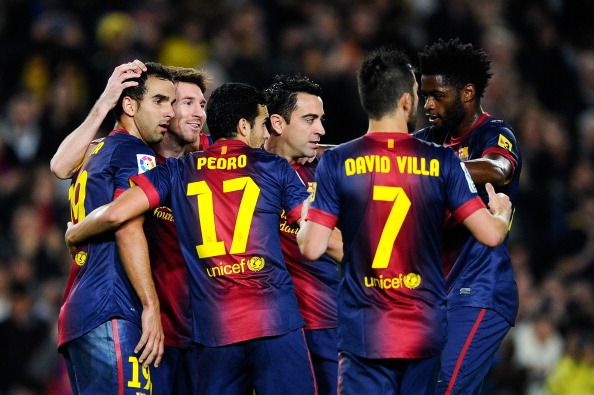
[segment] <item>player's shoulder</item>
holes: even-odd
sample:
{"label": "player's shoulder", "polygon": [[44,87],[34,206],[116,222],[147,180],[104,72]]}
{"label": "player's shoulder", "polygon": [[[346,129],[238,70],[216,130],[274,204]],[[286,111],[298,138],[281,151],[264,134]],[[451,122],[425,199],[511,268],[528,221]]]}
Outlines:
{"label": "player's shoulder", "polygon": [[512,127],[508,123],[503,120],[489,116],[486,121],[477,128],[481,133],[486,134],[491,134],[504,133],[514,137],[515,139],[515,133]]}

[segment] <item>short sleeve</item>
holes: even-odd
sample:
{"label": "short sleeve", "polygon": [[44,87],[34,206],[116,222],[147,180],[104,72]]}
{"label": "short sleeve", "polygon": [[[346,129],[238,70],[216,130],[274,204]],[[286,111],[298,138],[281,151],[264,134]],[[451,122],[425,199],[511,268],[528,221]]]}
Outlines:
{"label": "short sleeve", "polygon": [[517,166],[519,158],[519,148],[514,134],[511,129],[505,126],[501,126],[499,127],[494,127],[489,129],[483,144],[483,150],[481,156],[495,153],[501,155],[510,161],[514,169],[514,172]]}
{"label": "short sleeve", "polygon": [[152,150],[147,146],[141,143],[134,141],[135,142],[121,141],[114,150],[111,160],[111,167],[113,172],[114,190],[114,199],[124,191],[130,187],[129,178],[135,175],[143,173],[155,167],[156,167],[156,158]]}
{"label": "short sleeve", "polygon": [[159,206],[169,199],[174,178],[179,174],[178,170],[179,166],[179,160],[174,158],[169,158],[162,164],[142,174],[135,175],[130,178],[130,181],[141,188],[147,196],[151,209]]}
{"label": "short sleeve", "polygon": [[307,188],[299,177],[296,171],[285,161],[283,161],[282,170],[284,174],[284,178],[285,182],[283,187],[282,200],[283,209],[286,211],[288,221],[292,223],[300,219],[301,213],[301,206],[304,200],[308,197]]}
{"label": "short sleeve", "polygon": [[447,204],[448,208],[453,214],[456,219],[461,222],[467,217],[479,209],[486,207],[478,195],[476,187],[465,165],[455,155],[451,149],[446,149],[445,160],[447,164],[446,171],[446,184]]}
{"label": "short sleeve", "polygon": [[314,191],[312,195],[310,208],[306,219],[323,225],[329,228],[334,228],[337,222],[340,207],[338,198],[336,169],[339,168],[337,161],[337,155],[336,151],[332,150],[325,153],[320,162],[316,170]]}

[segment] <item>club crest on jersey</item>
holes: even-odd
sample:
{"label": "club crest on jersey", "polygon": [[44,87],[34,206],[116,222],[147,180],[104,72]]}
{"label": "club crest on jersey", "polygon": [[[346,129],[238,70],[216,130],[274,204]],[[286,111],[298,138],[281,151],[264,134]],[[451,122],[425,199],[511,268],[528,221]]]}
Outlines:
{"label": "club crest on jersey", "polygon": [[309,199],[310,202],[312,202],[316,199],[315,198],[317,187],[317,182],[308,182],[307,192],[310,194],[308,199]]}
{"label": "club crest on jersey", "polygon": [[457,154],[460,160],[465,160],[469,158],[469,147],[462,147],[458,149]]}
{"label": "club crest on jersey", "polygon": [[156,167],[156,161],[154,156],[145,154],[137,154],[138,174],[141,174],[152,169],[152,168]]}
{"label": "club crest on jersey", "polygon": [[511,151],[513,146],[511,142],[506,137],[501,134],[500,133],[498,140],[498,146],[499,146],[509,151]]}
{"label": "club crest on jersey", "polygon": [[261,271],[265,264],[265,262],[264,258],[255,256],[251,258],[250,258],[247,263],[248,268],[253,272],[257,272]]}
{"label": "club crest on jersey", "polygon": [[87,253],[84,251],[81,251],[77,252],[74,258],[75,262],[77,265],[82,267],[85,263],[87,258]]}

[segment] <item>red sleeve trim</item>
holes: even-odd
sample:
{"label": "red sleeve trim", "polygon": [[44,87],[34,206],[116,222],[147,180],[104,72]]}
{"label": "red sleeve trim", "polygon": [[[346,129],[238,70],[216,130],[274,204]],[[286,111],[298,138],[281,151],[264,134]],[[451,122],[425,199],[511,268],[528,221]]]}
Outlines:
{"label": "red sleeve trim", "polygon": [[300,218],[301,216],[301,212],[303,204],[301,203],[292,209],[286,214],[288,223],[292,224],[293,223],[297,222]]}
{"label": "red sleeve trim", "polygon": [[310,207],[306,216],[306,220],[315,222],[332,229],[336,226],[337,221],[337,217],[333,215],[318,209]]}
{"label": "red sleeve trim", "polygon": [[462,223],[465,219],[476,211],[482,208],[487,208],[481,198],[477,196],[463,204],[454,211],[453,215],[459,223]]}
{"label": "red sleeve trim", "polygon": [[488,154],[498,154],[506,158],[511,163],[512,167],[512,174],[516,172],[515,171],[517,165],[517,161],[509,151],[505,149],[497,147],[491,147],[483,151],[482,155],[483,157],[487,155]]}
{"label": "red sleeve trim", "polygon": [[141,174],[140,175],[136,175],[130,178],[130,181],[142,189],[149,201],[150,208],[157,208],[160,204],[160,198],[158,193],[156,189],[153,185],[147,178],[145,175]]}
{"label": "red sleeve trim", "polygon": [[125,192],[126,189],[121,188],[117,188],[119,189],[116,189],[114,193],[112,201],[113,200],[114,200],[118,198],[123,192]]}

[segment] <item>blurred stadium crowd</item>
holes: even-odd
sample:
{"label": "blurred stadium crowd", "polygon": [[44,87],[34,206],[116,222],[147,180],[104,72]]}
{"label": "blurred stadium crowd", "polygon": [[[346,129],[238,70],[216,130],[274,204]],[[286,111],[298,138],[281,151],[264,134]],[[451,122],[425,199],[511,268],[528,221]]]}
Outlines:
{"label": "blurred stadium crowd", "polygon": [[[492,58],[494,75],[483,101],[484,110],[514,126],[525,158],[520,199],[511,235],[511,251],[520,292],[520,310],[517,324],[506,340],[483,392],[489,394],[593,394],[594,386],[594,25],[590,23],[594,2],[583,0],[333,0],[321,2],[312,0],[140,1],[90,0],[5,0],[0,3],[0,88],[4,93],[0,99],[0,348],[0,394],[69,394],[66,373],[55,348],[56,319],[70,263],[62,236],[69,216],[67,204],[68,182],[55,179],[49,172],[49,160],[62,139],[83,120],[115,66],[133,59],[154,60],[164,64],[204,68],[212,78],[211,88],[225,81],[241,81],[264,87],[277,72],[301,71],[321,84],[327,119],[325,143],[340,143],[363,134],[368,125],[357,98],[355,72],[365,51],[386,43],[403,49],[415,60],[417,51],[438,38],[457,37],[484,48]],[[112,119],[104,124],[103,132],[109,131]],[[424,120],[421,107],[418,120]]]}

